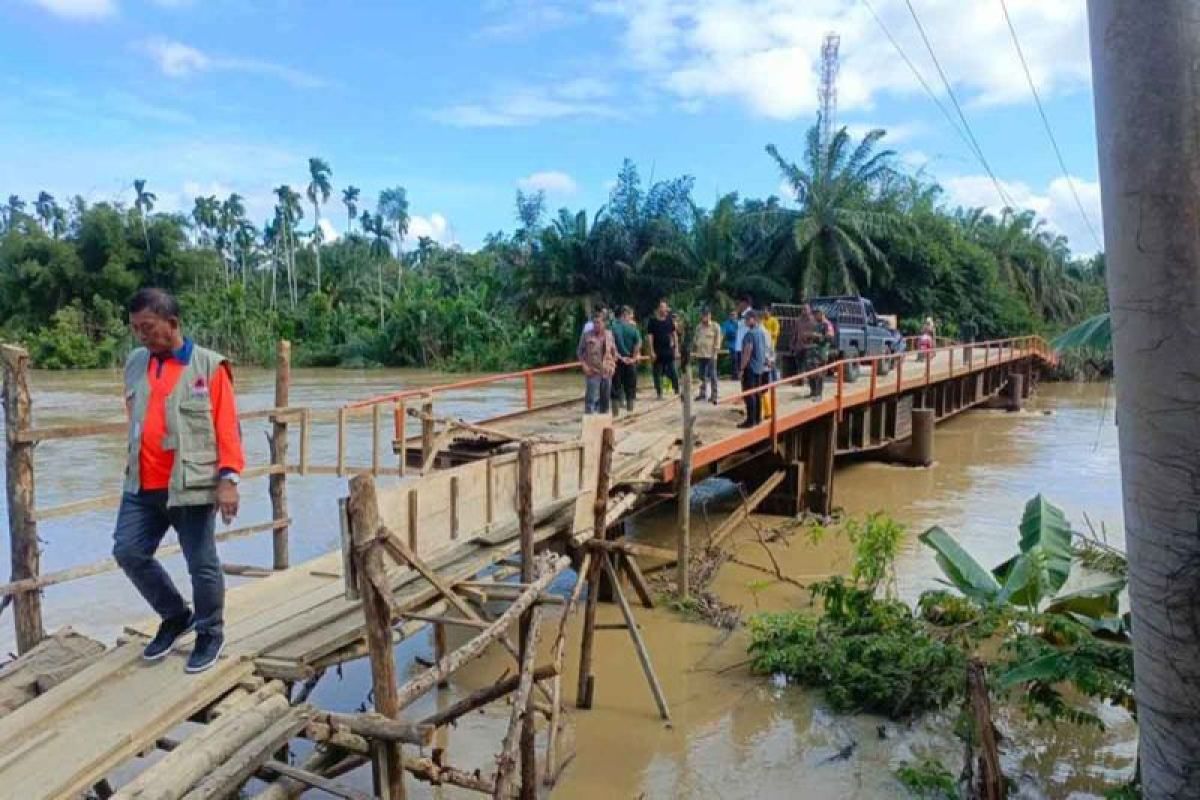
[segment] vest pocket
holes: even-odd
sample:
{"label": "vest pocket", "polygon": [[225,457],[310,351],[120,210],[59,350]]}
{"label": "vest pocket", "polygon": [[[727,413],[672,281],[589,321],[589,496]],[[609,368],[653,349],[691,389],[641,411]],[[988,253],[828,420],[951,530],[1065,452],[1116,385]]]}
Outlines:
{"label": "vest pocket", "polygon": [[184,488],[210,488],[216,486],[218,457],[215,431],[213,426],[211,409],[208,399],[198,401],[186,401],[179,404],[180,423],[178,458],[180,462]]}

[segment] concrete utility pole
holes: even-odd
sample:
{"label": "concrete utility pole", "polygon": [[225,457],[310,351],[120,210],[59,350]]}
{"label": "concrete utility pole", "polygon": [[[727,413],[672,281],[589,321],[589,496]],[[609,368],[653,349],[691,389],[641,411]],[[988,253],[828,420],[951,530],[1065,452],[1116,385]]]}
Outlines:
{"label": "concrete utility pole", "polygon": [[1119,438],[1132,611],[1143,797],[1200,799],[1200,353],[1200,0],[1091,0],[1088,4],[1109,294],[1112,318]]}

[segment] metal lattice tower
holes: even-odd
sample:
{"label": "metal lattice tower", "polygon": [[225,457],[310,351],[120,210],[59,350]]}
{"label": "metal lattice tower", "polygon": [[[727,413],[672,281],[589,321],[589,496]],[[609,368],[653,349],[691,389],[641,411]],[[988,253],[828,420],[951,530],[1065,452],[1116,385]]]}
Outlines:
{"label": "metal lattice tower", "polygon": [[839,68],[839,54],[840,36],[834,32],[828,32],[824,39],[821,52],[821,77],[818,93],[820,108],[820,132],[822,145],[827,145],[832,136],[836,119],[837,99],[837,76]]}

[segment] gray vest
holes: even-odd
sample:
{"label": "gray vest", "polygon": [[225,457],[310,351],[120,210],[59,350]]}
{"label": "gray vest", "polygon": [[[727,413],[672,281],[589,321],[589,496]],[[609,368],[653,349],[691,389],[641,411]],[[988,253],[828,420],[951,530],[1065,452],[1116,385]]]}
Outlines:
{"label": "gray vest", "polygon": [[[176,451],[168,489],[168,506],[207,505],[215,503],[215,493],[218,477],[218,451],[209,390],[213,376],[227,359],[218,353],[193,345],[190,361],[166,401],[165,417],[166,432],[162,445],[164,449]],[[148,376],[151,355],[146,348],[137,348],[128,357],[124,370],[125,397],[130,409],[126,476],[123,489],[129,494],[140,490],[140,453],[143,423],[151,393]]]}

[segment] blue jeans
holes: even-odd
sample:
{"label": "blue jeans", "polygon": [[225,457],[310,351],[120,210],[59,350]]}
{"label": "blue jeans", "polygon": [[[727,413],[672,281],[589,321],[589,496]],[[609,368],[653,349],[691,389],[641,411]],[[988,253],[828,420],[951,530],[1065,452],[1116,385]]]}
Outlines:
{"label": "blue jeans", "polygon": [[700,386],[698,399],[710,399],[714,401],[718,400],[718,389],[717,358],[698,358]]}
{"label": "blue jeans", "polygon": [[169,527],[175,529],[191,576],[196,628],[199,632],[221,635],[223,627],[224,583],[215,540],[215,505],[167,507],[167,490],[124,493],[119,510],[114,535],[113,556],[142,596],[163,620],[180,616],[188,611],[187,605],[162,565],[153,557]]}
{"label": "blue jeans", "polygon": [[612,389],[611,378],[600,376],[586,376],[585,414],[602,413],[609,413]]}

